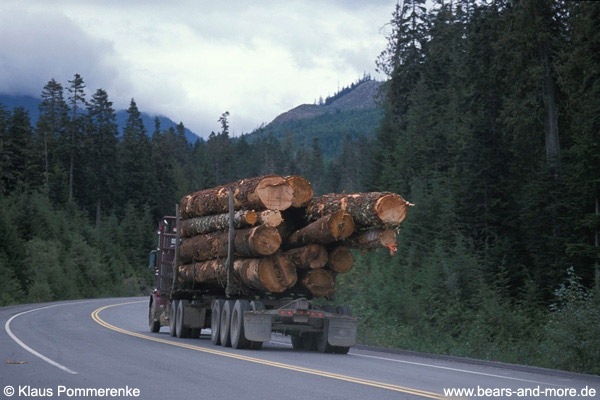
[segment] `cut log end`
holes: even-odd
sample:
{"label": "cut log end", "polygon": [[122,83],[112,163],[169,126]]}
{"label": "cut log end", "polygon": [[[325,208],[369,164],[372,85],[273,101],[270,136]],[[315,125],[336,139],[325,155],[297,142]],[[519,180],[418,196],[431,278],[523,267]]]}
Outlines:
{"label": "cut log end", "polygon": [[388,194],[378,199],[375,205],[375,210],[380,219],[384,224],[391,225],[396,225],[402,222],[406,218],[407,208],[407,203],[398,194]]}
{"label": "cut log end", "polygon": [[293,189],[293,194],[292,207],[304,207],[309,203],[313,196],[313,191],[312,186],[308,180],[301,176],[295,175],[285,178],[287,182]]}
{"label": "cut log end", "polygon": [[265,208],[275,210],[284,210],[291,207],[294,196],[292,187],[287,183],[285,179],[279,176],[274,175],[263,178],[256,187],[255,193],[265,207]]}
{"label": "cut log end", "polygon": [[396,237],[396,232],[391,229],[387,229],[382,232],[380,237],[380,241],[382,245],[387,247],[394,246],[397,244]]}
{"label": "cut log end", "polygon": [[349,249],[343,246],[339,246],[329,252],[329,267],[334,271],[338,273],[344,273],[348,272],[351,268],[354,262],[353,256]]}
{"label": "cut log end", "polygon": [[260,281],[268,291],[275,293],[279,293],[284,291],[295,284],[297,280],[295,269],[287,263],[287,264],[276,257],[261,258],[258,267],[258,273]]}
{"label": "cut log end", "polygon": [[247,210],[244,216],[245,220],[248,225],[253,225],[257,223],[258,219],[258,214],[253,210],[249,210],[248,212]]}
{"label": "cut log end", "polygon": [[354,222],[352,216],[348,213],[344,211],[340,210],[332,214],[329,223],[330,231],[334,237],[338,240],[342,240],[350,236],[354,231]]}
{"label": "cut log end", "polygon": [[280,226],[283,221],[283,218],[280,211],[270,210],[266,210],[258,213],[258,221],[263,225],[270,227],[276,227]]}
{"label": "cut log end", "polygon": [[262,225],[254,228],[249,240],[256,251],[258,253],[262,255],[271,255],[275,253],[280,247],[282,240],[280,235],[277,229]]}
{"label": "cut log end", "polygon": [[311,269],[316,269],[321,268],[325,266],[327,262],[329,257],[327,251],[323,246],[315,244],[308,245],[307,263]]}
{"label": "cut log end", "polygon": [[321,269],[316,269],[308,272],[302,280],[302,285],[311,293],[316,297],[325,297],[329,296],[333,294],[335,290],[335,279],[332,273],[329,271]]}

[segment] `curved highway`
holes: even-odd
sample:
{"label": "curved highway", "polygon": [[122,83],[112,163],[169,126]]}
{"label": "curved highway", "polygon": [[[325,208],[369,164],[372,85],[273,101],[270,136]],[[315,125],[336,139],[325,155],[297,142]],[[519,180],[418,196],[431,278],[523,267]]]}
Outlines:
{"label": "curved highway", "polygon": [[[492,398],[496,394],[504,394],[503,398],[547,398],[549,393],[558,398],[600,398],[600,377],[498,365],[481,365],[464,360],[455,360],[354,349],[348,355],[326,354],[293,350],[286,337],[276,336],[259,351],[231,349],[213,345],[206,330],[200,339],[181,339],[170,337],[165,326],[159,333],[150,333],[147,326],[147,298],[114,298],[24,305],[0,308],[1,335],[0,346],[3,359],[0,376],[0,398],[65,398],[97,398],[188,399],[392,399],[443,398],[448,389],[473,389],[473,396],[455,394],[451,397]],[[562,396],[572,389],[577,396]],[[591,390],[596,390],[595,396],[589,396]]]}

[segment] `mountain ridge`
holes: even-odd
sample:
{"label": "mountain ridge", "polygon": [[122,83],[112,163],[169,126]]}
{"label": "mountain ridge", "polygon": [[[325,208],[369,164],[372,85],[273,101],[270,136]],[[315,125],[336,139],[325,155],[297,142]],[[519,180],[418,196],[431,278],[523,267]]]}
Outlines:
{"label": "mountain ridge", "polygon": [[[11,110],[15,107],[22,107],[28,111],[32,125],[35,125],[39,117],[39,106],[41,100],[32,96],[17,96],[0,94],[0,104],[4,106],[7,110]],[[154,126],[154,118],[158,117],[161,125],[161,129],[165,130],[171,128],[175,129],[178,124],[166,116],[144,112],[140,110],[141,117],[149,136],[152,137]],[[127,119],[127,111],[122,109],[115,111],[119,132],[119,136],[121,136]],[[193,144],[199,140],[204,140],[186,127],[185,132],[186,139]]]}

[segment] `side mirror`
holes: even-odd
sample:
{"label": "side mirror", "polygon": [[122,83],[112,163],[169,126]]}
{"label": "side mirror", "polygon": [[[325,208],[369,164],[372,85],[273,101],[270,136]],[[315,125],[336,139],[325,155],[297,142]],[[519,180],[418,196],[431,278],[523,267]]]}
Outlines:
{"label": "side mirror", "polygon": [[149,255],[149,269],[152,270],[156,270],[157,266],[157,250],[152,250]]}

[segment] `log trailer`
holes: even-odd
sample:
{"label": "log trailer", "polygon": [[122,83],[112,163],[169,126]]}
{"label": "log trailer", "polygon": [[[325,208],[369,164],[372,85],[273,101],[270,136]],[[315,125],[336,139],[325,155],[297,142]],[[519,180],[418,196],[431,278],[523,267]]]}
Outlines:
{"label": "log trailer", "polygon": [[149,299],[149,326],[151,332],[159,332],[162,326],[168,326],[170,335],[182,338],[199,338],[201,330],[210,328],[212,344],[239,349],[260,349],[264,343],[270,341],[272,331],[291,336],[292,345],[295,349],[316,350],[321,352],[346,354],[356,341],[357,319],[351,315],[349,307],[328,305],[320,306],[304,297],[276,296],[265,293],[245,294],[236,287],[233,268],[233,199],[230,192],[230,217],[228,259],[223,261],[227,267],[227,282],[222,283],[222,291],[184,283],[178,276],[180,233],[179,205],[176,209],[176,216],[166,216],[161,220],[158,230],[158,248],[150,252],[150,269],[155,273],[155,287]]}

